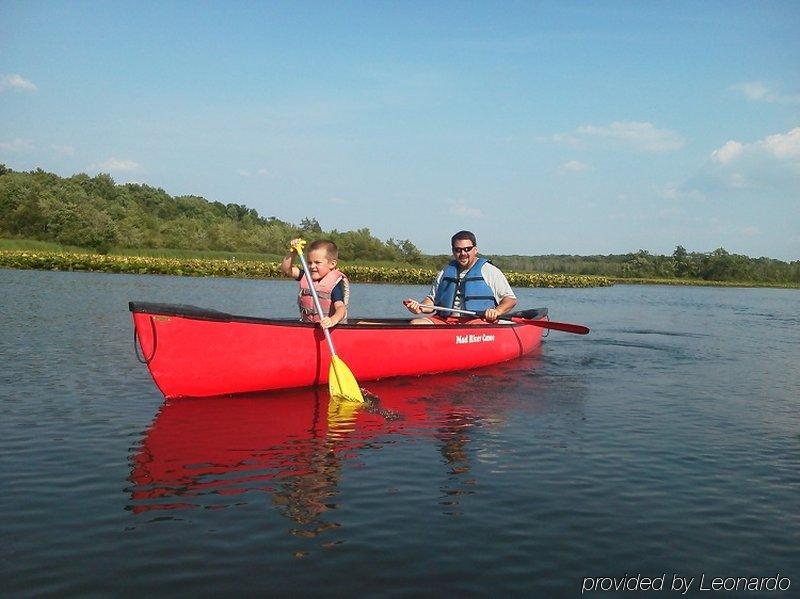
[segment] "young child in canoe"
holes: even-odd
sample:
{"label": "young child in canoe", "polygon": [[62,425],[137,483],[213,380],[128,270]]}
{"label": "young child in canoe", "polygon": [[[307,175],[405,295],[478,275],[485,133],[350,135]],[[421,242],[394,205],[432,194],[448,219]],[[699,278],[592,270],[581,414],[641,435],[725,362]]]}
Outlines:
{"label": "young child in canoe", "polygon": [[[281,264],[281,270],[285,275],[293,278],[299,282],[298,304],[301,322],[318,322],[322,328],[331,328],[338,324],[347,322],[347,308],[350,293],[348,278],[336,268],[338,259],[338,249],[335,243],[327,240],[316,240],[309,244],[306,251],[306,262],[323,311],[322,318],[317,314],[307,278],[302,269],[292,265],[294,254],[293,249],[285,256]],[[301,240],[294,239],[290,243],[291,249]]]}

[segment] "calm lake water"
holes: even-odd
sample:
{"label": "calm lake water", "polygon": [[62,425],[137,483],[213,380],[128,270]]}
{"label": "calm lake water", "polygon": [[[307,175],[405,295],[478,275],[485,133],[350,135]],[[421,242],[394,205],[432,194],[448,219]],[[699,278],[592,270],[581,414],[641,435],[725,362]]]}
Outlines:
{"label": "calm lake water", "polygon": [[[409,596],[429,594],[577,596],[589,577],[664,577],[667,594],[675,576],[694,578],[690,594],[701,594],[701,577],[776,577],[790,580],[789,597],[800,591],[800,291],[780,290],[623,286],[584,290],[519,290],[520,308],[549,307],[552,319],[591,326],[588,337],[551,332],[538,353],[500,366],[459,374],[363,384],[382,399],[379,410],[330,415],[325,389],[231,399],[164,401],[145,368],[134,356],[128,300],[185,303],[241,314],[286,317],[295,315],[293,282],[0,270],[0,569],[4,596],[213,596],[230,595]],[[424,286],[354,285],[354,316],[406,316],[400,300],[424,295]]]}

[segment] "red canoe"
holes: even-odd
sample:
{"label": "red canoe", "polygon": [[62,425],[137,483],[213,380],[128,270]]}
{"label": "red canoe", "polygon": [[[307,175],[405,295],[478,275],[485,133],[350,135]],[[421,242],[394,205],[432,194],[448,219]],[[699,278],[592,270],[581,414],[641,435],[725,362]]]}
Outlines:
{"label": "red canoe", "polygon": [[[313,386],[327,383],[330,354],[319,326],[286,319],[269,319],[240,316],[184,305],[131,302],[129,306],[142,356],[157,386],[166,397],[204,397]],[[403,319],[370,319],[367,324],[338,325],[331,333],[339,356],[349,367],[359,382],[398,376],[417,375],[469,369],[510,360],[528,353],[540,344],[543,328],[527,323],[466,325],[411,325]],[[539,319],[546,317],[546,309],[537,310]]]}

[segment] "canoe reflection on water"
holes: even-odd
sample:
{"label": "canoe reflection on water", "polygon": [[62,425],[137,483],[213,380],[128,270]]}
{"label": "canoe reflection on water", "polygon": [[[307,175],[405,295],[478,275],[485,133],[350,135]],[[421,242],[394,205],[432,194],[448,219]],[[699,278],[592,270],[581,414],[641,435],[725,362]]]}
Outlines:
{"label": "canoe reflection on water", "polygon": [[518,389],[521,377],[533,388],[536,377],[525,376],[532,366],[530,358],[523,364],[499,365],[481,369],[472,374],[454,374],[370,382],[366,389],[380,399],[363,404],[329,401],[327,390],[317,388],[235,397],[167,400],[132,455],[130,510],[136,514],[151,514],[161,519],[178,511],[247,505],[255,501],[254,494],[267,493],[277,510],[294,522],[311,528],[293,533],[310,536],[337,524],[321,522],[322,514],[335,508],[343,468],[362,451],[373,449],[401,435],[429,438],[438,445],[450,477],[441,502],[446,513],[457,508],[457,495],[470,491],[463,488],[470,468],[468,445],[471,428],[501,424],[512,404],[518,404],[518,399],[507,403],[505,390]]}

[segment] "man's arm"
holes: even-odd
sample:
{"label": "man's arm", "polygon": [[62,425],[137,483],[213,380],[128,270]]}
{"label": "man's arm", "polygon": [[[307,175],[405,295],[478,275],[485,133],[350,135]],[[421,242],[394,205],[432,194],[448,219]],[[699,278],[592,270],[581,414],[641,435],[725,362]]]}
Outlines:
{"label": "man's arm", "polygon": [[488,322],[495,322],[498,318],[498,317],[511,311],[516,306],[517,302],[516,297],[506,296],[500,302],[496,308],[486,310],[484,317]]}
{"label": "man's arm", "polygon": [[491,264],[487,263],[482,268],[481,273],[484,279],[492,290],[498,304],[496,308],[486,310],[484,318],[489,322],[495,322],[500,315],[505,314],[513,310],[517,303],[517,299],[507,279],[500,269]]}
{"label": "man's arm", "polygon": [[422,302],[418,302],[410,298],[408,298],[403,302],[407,309],[414,314],[426,313],[429,314],[434,311],[428,307],[434,306],[433,301],[430,297],[426,297]]}
{"label": "man's arm", "polygon": [[443,271],[440,271],[435,278],[428,295],[420,302],[410,298],[408,298],[403,302],[407,309],[414,314],[426,313],[427,315],[434,312],[430,309],[426,309],[427,306],[433,306],[437,289],[443,275]]}

